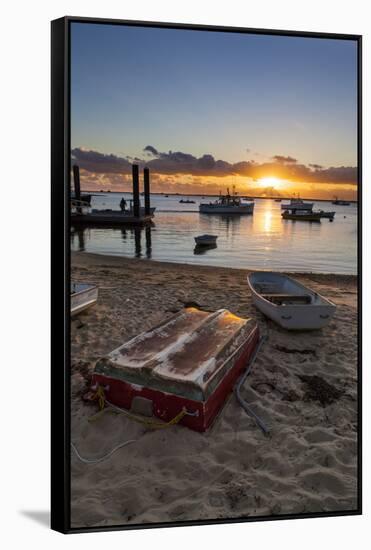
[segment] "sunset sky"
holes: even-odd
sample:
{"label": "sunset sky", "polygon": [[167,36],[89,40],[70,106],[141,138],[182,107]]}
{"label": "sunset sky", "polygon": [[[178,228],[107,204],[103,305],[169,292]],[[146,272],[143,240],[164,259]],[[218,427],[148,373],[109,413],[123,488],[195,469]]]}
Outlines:
{"label": "sunset sky", "polygon": [[355,198],[357,178],[357,45],[355,41],[223,33],[72,23],[71,88],[71,126],[72,160],[80,166],[83,189],[130,190],[132,161],[151,168],[152,191],[191,193],[216,193],[234,184],[242,194],[287,196],[298,191],[304,196],[324,198],[336,195],[346,198]]}

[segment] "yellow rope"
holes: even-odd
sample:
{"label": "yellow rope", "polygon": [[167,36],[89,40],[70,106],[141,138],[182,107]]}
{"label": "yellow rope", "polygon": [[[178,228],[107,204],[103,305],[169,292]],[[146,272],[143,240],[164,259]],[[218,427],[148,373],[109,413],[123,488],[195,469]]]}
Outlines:
{"label": "yellow rope", "polygon": [[169,427],[178,423],[186,414],[186,410],[182,409],[175,417],[166,423],[158,422],[141,417],[133,414],[127,411],[120,409],[120,413],[122,413],[128,417],[153,429],[160,429]]}
{"label": "yellow rope", "polygon": [[[162,422],[157,422],[131,413],[123,409],[113,406],[109,404],[117,414],[123,414],[129,418],[145,425],[153,429],[161,429],[166,428],[172,426],[176,424],[186,415],[187,411],[183,409],[172,419],[166,423]],[[98,413],[89,418],[89,422],[95,421],[108,408],[105,408],[106,400],[104,390],[102,386],[98,386],[97,390],[93,398],[98,400],[99,408],[100,409]]]}
{"label": "yellow rope", "polygon": [[98,400],[99,408],[100,412],[101,411],[104,409],[105,405],[105,396],[104,389],[102,386],[98,386],[97,390],[93,397],[91,398],[94,400]]}

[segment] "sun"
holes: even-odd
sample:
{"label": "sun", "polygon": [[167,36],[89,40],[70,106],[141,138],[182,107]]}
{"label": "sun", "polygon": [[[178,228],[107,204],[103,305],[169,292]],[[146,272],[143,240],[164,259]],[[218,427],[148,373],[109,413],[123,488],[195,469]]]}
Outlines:
{"label": "sun", "polygon": [[259,184],[263,187],[276,187],[276,188],[281,186],[281,180],[275,177],[265,177],[260,179],[259,180]]}

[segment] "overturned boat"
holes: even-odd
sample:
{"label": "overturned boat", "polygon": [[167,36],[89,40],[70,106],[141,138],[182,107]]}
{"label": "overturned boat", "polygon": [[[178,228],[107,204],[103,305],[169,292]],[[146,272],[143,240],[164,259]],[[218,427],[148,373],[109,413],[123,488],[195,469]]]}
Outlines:
{"label": "overturned boat", "polygon": [[96,304],[98,297],[98,286],[82,283],[71,283],[70,294],[70,310],[72,316],[76,315]]}
{"label": "overturned boat", "polygon": [[184,411],[180,423],[194,430],[203,432],[209,428],[222,408],[237,379],[245,369],[258,344],[259,336],[257,324],[254,320],[240,318],[224,309],[211,313],[194,308],[186,308],[156,327],[137,336],[124,344],[97,362],[93,376],[93,388],[103,387],[106,401],[118,407],[136,412],[140,406],[165,422],[170,422]]}
{"label": "overturned boat", "polygon": [[282,327],[289,330],[307,330],[320,329],[327,325],[335,313],[336,307],[333,303],[316,292],[308,288],[291,278],[283,274],[271,272],[256,272],[249,274],[247,278],[249,287],[251,291],[254,305],[265,315]]}

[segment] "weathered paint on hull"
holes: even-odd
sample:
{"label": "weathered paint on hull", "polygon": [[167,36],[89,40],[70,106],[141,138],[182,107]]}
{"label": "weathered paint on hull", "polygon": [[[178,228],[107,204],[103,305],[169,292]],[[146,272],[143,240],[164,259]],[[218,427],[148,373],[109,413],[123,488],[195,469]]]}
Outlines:
{"label": "weathered paint on hull", "polygon": [[231,359],[231,366],[215,389],[206,400],[196,400],[151,388],[142,387],[137,384],[132,384],[121,379],[114,378],[94,372],[92,379],[93,385],[99,384],[105,388],[105,396],[108,401],[118,407],[130,410],[134,397],[143,397],[153,402],[153,415],[168,423],[184,408],[191,414],[184,416],[179,423],[198,432],[203,432],[210,428],[223,406],[227,397],[232,390],[238,378],[244,371],[257,346],[259,339],[259,331],[256,325],[238,354]]}

